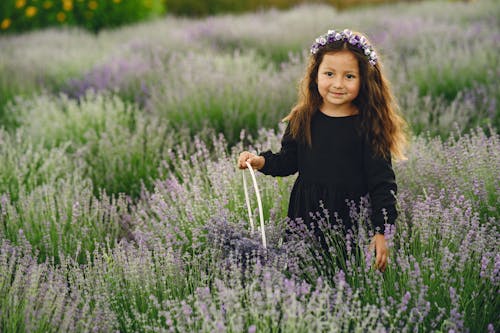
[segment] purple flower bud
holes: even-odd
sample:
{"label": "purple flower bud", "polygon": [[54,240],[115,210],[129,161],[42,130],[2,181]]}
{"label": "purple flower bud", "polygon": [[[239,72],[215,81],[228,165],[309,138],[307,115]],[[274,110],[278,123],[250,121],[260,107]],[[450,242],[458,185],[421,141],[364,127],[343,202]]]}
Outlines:
{"label": "purple flower bud", "polygon": [[319,44],[323,46],[326,44],[327,40],[322,36],[320,37],[315,41]]}

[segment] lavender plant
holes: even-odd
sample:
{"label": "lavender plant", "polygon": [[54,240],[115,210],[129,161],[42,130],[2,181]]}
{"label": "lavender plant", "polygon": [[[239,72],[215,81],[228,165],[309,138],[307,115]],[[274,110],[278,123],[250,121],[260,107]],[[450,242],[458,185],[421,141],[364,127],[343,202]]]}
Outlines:
{"label": "lavender plant", "polygon": [[34,141],[42,143],[48,148],[58,147],[65,144],[70,143],[69,151],[75,151],[89,142],[89,137],[93,134],[98,137],[102,137],[111,125],[122,126],[126,129],[133,129],[137,112],[134,106],[124,102],[118,97],[110,93],[97,94],[90,91],[79,101],[71,100],[65,94],[57,97],[47,94],[43,94],[31,99],[18,99],[9,106],[9,112],[16,114],[20,125],[24,130],[25,135]]}
{"label": "lavender plant", "polygon": [[[20,35],[2,36],[0,40],[0,119],[11,119],[9,112],[4,109],[8,101],[20,95],[29,97],[44,91],[57,91],[69,77],[80,75],[98,61],[109,49],[111,45],[97,41],[89,33],[76,29],[68,30],[48,30],[28,33]],[[15,123],[6,123],[2,120],[2,125],[16,126]]]}
{"label": "lavender plant", "polygon": [[20,192],[18,201],[14,203],[9,200],[8,194],[2,194],[1,200],[0,233],[1,240],[9,240],[15,244],[21,244],[25,239],[29,242],[41,261],[50,260],[58,263],[62,256],[69,256],[80,262],[84,262],[86,258],[85,253],[94,249],[96,245],[102,242],[108,237],[115,239],[126,236],[123,231],[127,229],[127,199],[122,196],[116,198],[107,196],[104,192],[99,199],[93,195],[91,182],[76,178],[60,180],[51,184],[46,184],[33,189],[30,193]]}
{"label": "lavender plant", "polygon": [[111,59],[108,63],[94,67],[81,78],[73,78],[68,81],[62,91],[72,98],[80,99],[86,96],[88,91],[98,92],[103,91],[114,91],[119,93],[121,97],[131,102],[134,102],[140,105],[144,105],[149,94],[146,82],[148,73],[152,71],[149,65],[137,58],[128,59],[124,58],[120,59]]}
{"label": "lavender plant", "polygon": [[422,137],[416,138],[412,144],[410,154],[416,157],[396,166],[402,189],[407,189],[411,201],[419,196],[425,196],[429,193],[444,191],[446,197],[452,197],[456,191],[472,204],[473,211],[481,216],[483,221],[489,217],[497,219],[500,217],[499,211],[500,195],[500,176],[495,166],[500,164],[500,159],[498,151],[499,135],[495,132],[488,136],[481,128],[472,133],[464,135],[457,134],[446,141]]}
{"label": "lavender plant", "polygon": [[[213,152],[208,149],[208,145],[196,138],[194,143],[195,153],[191,153],[186,146],[177,147],[176,151],[170,151],[170,160],[175,162],[175,173],[166,174],[164,179],[158,179],[155,183],[154,191],[147,193],[138,204],[136,220],[138,227],[137,231],[145,237],[168,242],[172,229],[178,229],[189,236],[193,227],[202,228],[215,216],[228,221],[239,221],[245,214],[244,197],[241,174],[235,169],[234,163],[238,148],[234,148],[230,155],[227,151],[227,144],[223,137],[214,137],[212,142]],[[266,219],[280,215],[284,212],[284,201],[281,196],[275,194],[285,192],[290,188],[292,179],[276,180],[268,187],[264,187],[261,194],[264,199],[264,210]],[[183,202],[183,205],[170,204],[175,202]],[[212,158],[213,153],[218,159]]]}
{"label": "lavender plant", "polygon": [[69,267],[54,268],[49,261],[42,263],[38,263],[37,257],[33,255],[28,241],[24,238],[20,246],[14,246],[2,238],[0,248],[0,309],[0,329],[4,332],[26,331],[33,332],[54,332],[69,331],[76,332],[99,331],[108,331],[113,327],[112,312],[108,311],[105,303],[99,302],[99,299],[90,301],[75,284],[68,285]]}
{"label": "lavender plant", "polygon": [[202,54],[191,53],[186,55],[174,54],[166,59],[155,69],[159,74],[157,84],[149,88],[151,96],[147,109],[167,119],[174,128],[189,128],[193,135],[200,132],[206,127],[213,128],[217,133],[222,132],[231,144],[237,143],[241,129],[246,128],[255,134],[260,127],[276,124],[290,108],[295,92],[293,82],[289,81],[290,76],[297,71],[298,66],[284,66],[284,72],[278,72],[248,50],[242,53],[236,52],[230,55],[221,55],[208,53]]}
{"label": "lavender plant", "polygon": [[154,180],[158,175],[161,162],[169,160],[165,152],[175,144],[186,137],[180,133],[173,132],[166,122],[161,122],[158,118],[140,112],[136,106],[125,102],[115,95],[106,92],[99,94],[90,91],[79,101],[70,99],[64,95],[57,97],[42,95],[35,99],[21,100],[11,106],[10,110],[18,115],[18,121],[24,130],[24,137],[35,142],[43,143],[49,149],[62,147],[73,160],[73,168],[81,170],[82,175],[91,179],[96,196],[103,189],[113,194],[126,193],[134,198],[139,196],[143,185],[150,189]]}
{"label": "lavender plant", "polygon": [[46,184],[51,184],[61,179],[69,177],[73,172],[78,174],[79,169],[71,161],[66,154],[66,145],[57,148],[51,149],[44,148],[41,143],[27,139],[24,131],[20,129],[11,134],[0,129],[0,193],[14,202],[17,202],[22,193],[28,193],[37,187]]}

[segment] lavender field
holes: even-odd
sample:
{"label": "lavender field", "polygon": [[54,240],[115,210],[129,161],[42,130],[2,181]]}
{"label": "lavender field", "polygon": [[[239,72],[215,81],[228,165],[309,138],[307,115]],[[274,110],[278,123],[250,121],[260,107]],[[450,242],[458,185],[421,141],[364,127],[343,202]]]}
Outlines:
{"label": "lavender field", "polygon": [[[492,0],[470,2],[418,2],[338,12],[327,6],[302,6],[289,10],[193,19],[171,17],[92,35],[82,30],[45,30],[20,35],[0,36],[0,305],[0,332],[495,332],[500,330],[500,68],[500,5]],[[241,172],[235,164],[241,150],[278,150],[284,126],[280,121],[295,102],[297,84],[303,72],[311,40],[331,28],[348,28],[365,32],[377,46],[400,107],[413,132],[407,160],[394,165],[399,187],[399,218],[387,236],[391,253],[388,269],[383,273],[373,269],[373,254],[368,247],[372,231],[366,228],[369,202],[350,202],[352,217],[360,228],[345,238],[337,229],[326,229],[330,212],[317,212],[317,222],[326,232],[330,253],[319,253],[313,230],[286,220],[286,209],[294,177],[274,178],[257,174],[264,208],[268,249],[261,247],[259,233],[250,233]],[[289,242],[283,242],[287,222],[298,232]],[[347,260],[338,260],[339,248],[347,248]]]}

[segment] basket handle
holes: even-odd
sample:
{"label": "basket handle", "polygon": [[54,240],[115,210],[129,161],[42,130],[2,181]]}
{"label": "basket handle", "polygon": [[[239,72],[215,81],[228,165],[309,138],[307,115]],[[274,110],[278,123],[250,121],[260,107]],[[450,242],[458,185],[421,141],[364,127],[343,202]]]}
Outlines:
{"label": "basket handle", "polygon": [[[249,171],[250,171],[251,176],[256,195],[258,206],[259,212],[260,224],[262,239],[263,248],[267,248],[267,244],[265,231],[262,204],[260,194],[254,170],[253,169],[249,162],[245,162]],[[254,229],[253,216],[250,204],[247,183],[246,178],[243,172],[243,181],[245,196],[246,203],[251,229],[251,233],[254,234]]]}

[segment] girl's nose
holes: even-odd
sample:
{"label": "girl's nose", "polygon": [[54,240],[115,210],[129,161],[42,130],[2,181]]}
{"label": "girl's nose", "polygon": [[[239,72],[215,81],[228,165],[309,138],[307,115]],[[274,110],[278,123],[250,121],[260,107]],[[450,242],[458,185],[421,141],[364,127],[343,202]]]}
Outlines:
{"label": "girl's nose", "polygon": [[332,85],[336,88],[341,87],[342,85],[342,77],[339,75],[335,75],[333,78]]}
{"label": "girl's nose", "polygon": [[332,87],[338,88],[342,86],[342,78],[338,76],[336,76],[333,80],[332,85],[334,86]]}

